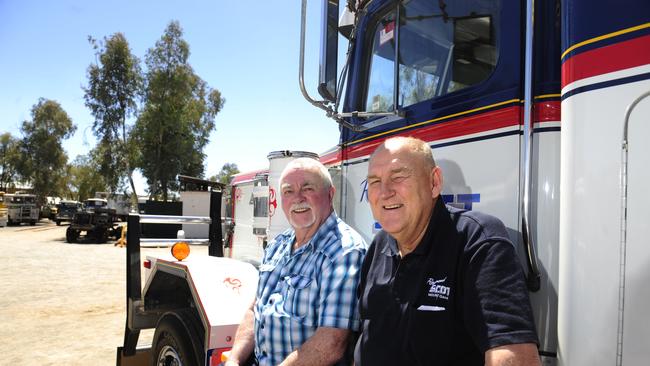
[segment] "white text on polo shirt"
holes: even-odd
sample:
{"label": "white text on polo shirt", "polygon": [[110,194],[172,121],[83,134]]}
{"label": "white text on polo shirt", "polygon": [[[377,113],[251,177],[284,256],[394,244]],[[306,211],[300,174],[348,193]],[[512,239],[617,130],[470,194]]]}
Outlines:
{"label": "white text on polo shirt", "polygon": [[450,287],[442,285],[446,280],[446,276],[444,279],[438,280],[431,278],[428,279],[427,283],[430,287],[428,294],[429,297],[433,297],[448,300],[450,293]]}

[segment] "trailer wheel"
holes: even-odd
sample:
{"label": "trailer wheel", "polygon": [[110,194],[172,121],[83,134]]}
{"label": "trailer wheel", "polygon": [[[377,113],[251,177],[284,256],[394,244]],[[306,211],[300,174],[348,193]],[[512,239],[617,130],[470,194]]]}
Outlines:
{"label": "trailer wheel", "polygon": [[77,240],[79,236],[80,232],[77,230],[73,229],[70,227],[68,227],[66,231],[66,241],[69,243],[75,243]]}
{"label": "trailer wheel", "polygon": [[30,221],[30,225],[33,226],[37,225],[36,224],[36,222],[37,221],[34,220]]}
{"label": "trailer wheel", "polygon": [[152,354],[152,365],[157,366],[189,366],[198,365],[193,350],[189,336],[178,320],[173,317],[164,317],[156,328],[153,340],[154,350]]}
{"label": "trailer wheel", "polygon": [[61,225],[61,220],[56,220],[56,225],[59,226]]}

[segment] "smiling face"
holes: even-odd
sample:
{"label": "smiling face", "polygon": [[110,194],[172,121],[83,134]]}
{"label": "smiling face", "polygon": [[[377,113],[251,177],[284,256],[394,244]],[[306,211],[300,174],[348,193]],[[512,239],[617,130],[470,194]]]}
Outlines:
{"label": "smiling face", "polygon": [[[420,140],[405,138],[397,138],[388,140],[377,149],[370,159],[368,171],[368,198],[374,218],[381,224],[382,228],[396,239],[400,247],[404,247],[412,249],[416,246],[426,230],[435,201],[440,193],[442,185],[442,178],[440,170],[433,162],[429,147]],[[429,158],[425,157],[428,152]]]}
{"label": "smiling face", "polygon": [[334,192],[334,188],[326,182],[319,172],[318,167],[314,166],[290,166],[283,173],[280,186],[282,208],[289,222],[296,232],[296,241],[298,245],[310,239],[320,226],[328,217],[332,211],[332,200]]}

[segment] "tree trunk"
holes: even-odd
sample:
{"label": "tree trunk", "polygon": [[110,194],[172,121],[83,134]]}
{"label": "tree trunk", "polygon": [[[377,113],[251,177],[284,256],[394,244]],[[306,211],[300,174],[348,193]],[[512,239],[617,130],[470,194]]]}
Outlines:
{"label": "tree trunk", "polygon": [[131,200],[131,204],[132,210],[139,211],[138,206],[138,197],[133,178],[133,170],[130,165],[129,158],[126,134],[126,107],[121,102],[120,104],[122,111],[122,118],[121,122],[122,126],[122,145],[124,161],[126,168],[130,185],[132,190]]}

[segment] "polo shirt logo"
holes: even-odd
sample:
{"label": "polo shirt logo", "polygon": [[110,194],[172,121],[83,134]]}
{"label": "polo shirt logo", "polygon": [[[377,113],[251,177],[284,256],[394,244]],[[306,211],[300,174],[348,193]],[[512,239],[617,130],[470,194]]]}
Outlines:
{"label": "polo shirt logo", "polygon": [[448,300],[450,295],[450,287],[443,285],[447,278],[445,277],[444,279],[436,280],[433,278],[429,278],[427,282],[428,286],[430,286],[428,293],[428,297],[438,298]]}

